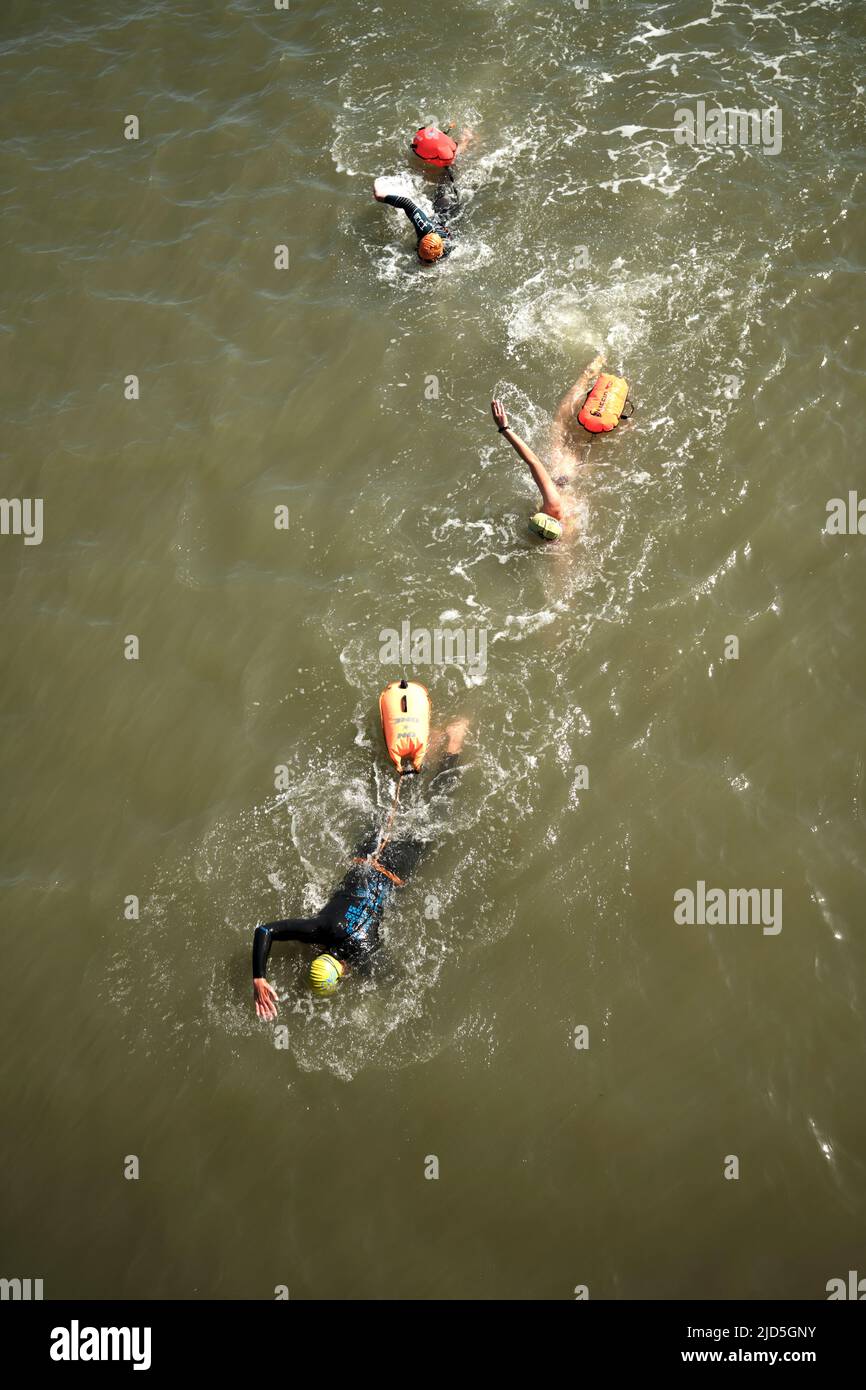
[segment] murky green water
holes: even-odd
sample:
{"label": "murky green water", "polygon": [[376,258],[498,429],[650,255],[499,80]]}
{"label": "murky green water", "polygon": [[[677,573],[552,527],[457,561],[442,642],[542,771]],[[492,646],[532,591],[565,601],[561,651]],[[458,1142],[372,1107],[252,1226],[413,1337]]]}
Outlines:
{"label": "murky green water", "polygon": [[[2,316],[2,496],[45,499],[43,543],[1,535],[4,979],[3,1275],[44,1277],[46,1297],[268,1297],[283,1283],[294,1298],[570,1298],[579,1283],[594,1297],[814,1298],[864,1259],[863,537],[822,535],[828,502],[863,483],[864,21],[859,4],[814,0],[528,3],[325,5],[16,2],[0,20],[6,249]],[[461,712],[473,721],[467,772],[439,845],[388,919],[389,978],[315,1006],[301,986],[309,956],[278,946],[272,958],[289,1047],[253,1019],[248,980],[252,925],[319,907],[390,787],[375,727],[383,629],[483,630],[487,668],[415,666],[440,720]],[[542,456],[556,404],[598,346],[634,386],[635,425],[596,442],[578,483],[583,539],[545,550],[526,533],[533,487],[488,418],[495,393]],[[457,250],[435,272],[420,272],[406,220],[371,200],[373,175],[407,171],[421,197],[431,191],[404,151],[419,121],[455,117],[478,130],[459,177],[467,201]],[[698,102],[783,111],[782,150],[676,145],[674,110]],[[783,890],[783,929],[675,924],[674,893],[698,885]],[[140,1158],[140,1180],[123,1179],[125,1155]],[[140,139],[122,138],[127,114],[140,117]],[[290,270],[274,269],[275,245],[289,246]]]}

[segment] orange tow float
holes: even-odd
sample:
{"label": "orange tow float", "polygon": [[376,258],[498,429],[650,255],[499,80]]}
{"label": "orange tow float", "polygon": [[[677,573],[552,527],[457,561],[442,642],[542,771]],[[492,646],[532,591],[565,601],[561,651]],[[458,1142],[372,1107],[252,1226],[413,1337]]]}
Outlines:
{"label": "orange tow float", "polygon": [[[356,864],[363,864],[374,869],[399,887],[405,886],[404,880],[380,862],[379,857],[390,839],[398,807],[403,776],[408,772],[420,772],[426,754],[429,739],[430,701],[426,687],[417,682],[409,682],[405,679],[390,682],[380,696],[379,704],[383,735],[389,757],[395,765],[399,774],[389,817],[373,853],[353,860]],[[411,768],[403,769],[403,759],[410,760]]]}
{"label": "orange tow float", "polygon": [[578,415],[578,419],[581,425],[592,433],[606,432],[615,428],[623,414],[628,399],[629,385],[624,379],[602,372],[589,393]]}
{"label": "orange tow float", "polygon": [[427,751],[430,727],[430,703],[428,691],[422,684],[404,680],[390,682],[380,696],[379,704],[383,735],[389,757],[399,772],[403,772],[403,758],[410,760],[412,771],[420,772]]}

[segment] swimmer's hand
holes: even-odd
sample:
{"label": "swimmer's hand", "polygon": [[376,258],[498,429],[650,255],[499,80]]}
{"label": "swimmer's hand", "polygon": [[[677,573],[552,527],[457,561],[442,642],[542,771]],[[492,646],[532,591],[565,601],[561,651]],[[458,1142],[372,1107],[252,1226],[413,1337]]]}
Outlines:
{"label": "swimmer's hand", "polygon": [[411,193],[411,187],[402,176],[378,176],[374,181],[373,188],[373,195],[376,201],[385,201],[392,196],[405,196]]}
{"label": "swimmer's hand", "polygon": [[495,399],[490,403],[494,421],[500,430],[509,429],[507,414],[501,402]]}
{"label": "swimmer's hand", "polygon": [[278,996],[273,988],[265,978],[254,978],[253,983],[256,1015],[264,1021],[274,1021],[277,1017],[277,1010],[276,1005]]}
{"label": "swimmer's hand", "polygon": [[605,357],[604,352],[600,350],[588,365],[584,369],[570,394],[574,402],[589,389],[589,384],[596,379],[605,363]]}
{"label": "swimmer's hand", "polygon": [[373,186],[373,195],[376,201],[385,201],[388,196],[404,194],[408,191],[404,180],[399,177],[385,175],[376,177]]}

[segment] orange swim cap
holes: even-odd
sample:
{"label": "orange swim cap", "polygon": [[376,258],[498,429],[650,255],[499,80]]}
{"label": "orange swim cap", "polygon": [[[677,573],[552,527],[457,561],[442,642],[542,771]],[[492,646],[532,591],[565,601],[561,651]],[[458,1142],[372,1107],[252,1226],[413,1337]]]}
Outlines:
{"label": "orange swim cap", "polygon": [[429,232],[418,241],[417,251],[419,258],[423,261],[430,263],[437,261],[444,254],[444,240],[437,232]]}

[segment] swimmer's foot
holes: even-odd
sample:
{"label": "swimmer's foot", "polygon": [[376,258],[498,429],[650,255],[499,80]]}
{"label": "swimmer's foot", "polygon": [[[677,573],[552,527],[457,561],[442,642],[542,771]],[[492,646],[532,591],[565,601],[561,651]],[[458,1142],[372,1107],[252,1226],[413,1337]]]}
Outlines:
{"label": "swimmer's foot", "polygon": [[587,373],[593,375],[597,375],[601,370],[605,363],[605,355],[603,351],[599,351],[587,367]]}

